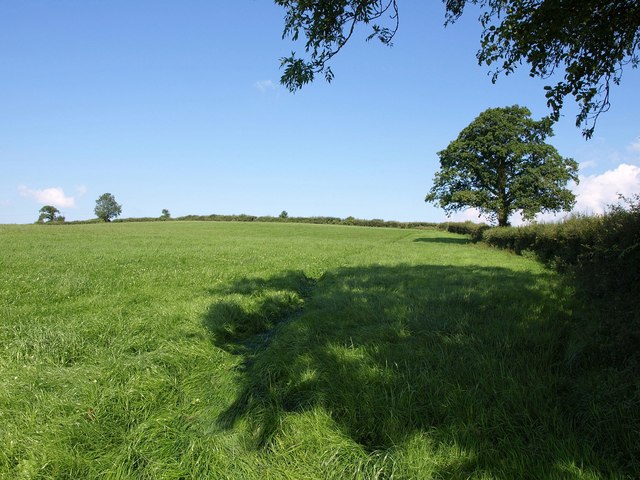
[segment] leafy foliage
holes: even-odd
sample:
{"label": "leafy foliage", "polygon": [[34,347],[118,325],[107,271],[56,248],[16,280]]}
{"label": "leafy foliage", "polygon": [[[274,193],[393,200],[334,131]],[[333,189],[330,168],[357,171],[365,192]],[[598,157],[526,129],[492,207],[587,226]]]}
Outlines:
{"label": "leafy foliage", "polygon": [[[510,74],[522,63],[528,63],[530,76],[549,79],[558,71],[564,71],[563,79],[553,85],[546,86],[546,96],[552,120],[558,120],[566,96],[572,96],[579,105],[580,111],[576,119],[576,126],[582,126],[584,135],[588,138],[592,136],[598,116],[608,109],[611,84],[620,84],[623,68],[629,64],[637,68],[640,42],[640,2],[633,0],[610,1],[606,0],[443,0],[446,6],[446,24],[454,22],[461,16],[468,2],[481,8],[479,20],[484,28],[477,57],[480,64],[498,67],[492,72],[494,83],[501,74]],[[293,92],[315,79],[315,74],[324,74],[327,81],[333,80],[333,73],[328,65],[329,60],[341,50],[348,41],[359,23],[367,25],[389,13],[389,26],[373,23],[368,39],[377,38],[384,44],[390,45],[398,27],[398,0],[333,0],[329,2],[282,0],[275,0],[276,4],[284,7],[286,11],[283,37],[289,36],[296,41],[302,32],[306,38],[305,51],[310,55],[308,60],[296,57],[294,53],[280,60],[285,70],[280,82]]]}
{"label": "leafy foliage", "polygon": [[612,206],[607,214],[602,217],[602,228],[597,231],[591,247],[586,249],[579,259],[585,278],[594,281],[593,290],[605,290],[617,300],[621,300],[625,296],[636,301],[636,316],[640,311],[640,299],[637,294],[640,290],[640,195],[636,195],[631,198],[622,198],[627,204]]}
{"label": "leafy foliage", "polygon": [[117,203],[114,196],[110,193],[105,193],[96,200],[96,206],[94,210],[97,217],[106,222],[108,222],[112,219],[120,215],[122,211],[121,205]]}
{"label": "leafy foliage", "polygon": [[425,200],[439,205],[448,213],[472,207],[479,209],[481,213],[502,226],[509,225],[509,216],[519,210],[525,219],[533,219],[537,213],[572,209],[576,198],[565,186],[569,180],[578,181],[577,164],[574,160],[561,157],[554,147],[544,142],[547,136],[553,135],[549,119],[537,121],[531,119],[531,112],[526,108],[517,106],[489,109],[482,113],[444,150],[439,153],[441,169],[436,173],[433,186]]}
{"label": "leafy foliage", "polygon": [[160,218],[162,220],[167,220],[171,218],[171,215],[168,209],[163,209]]}
{"label": "leafy foliage", "polygon": [[490,226],[484,223],[475,223],[471,221],[466,221],[464,222],[445,222],[438,225],[438,229],[453,233],[470,236],[473,242],[477,242],[482,240],[485,231],[491,228]]}
{"label": "leafy foliage", "polygon": [[640,195],[625,200],[627,205],[615,205],[603,216],[575,216],[560,223],[550,224],[536,224],[514,228],[505,228],[491,229],[483,234],[483,241],[493,246],[511,250],[517,253],[532,251],[542,261],[564,271],[580,271],[579,279],[592,296],[611,296],[619,300],[624,296],[636,297],[635,293],[640,289]]}
{"label": "leafy foliage", "polygon": [[310,56],[309,61],[296,57],[295,52],[281,59],[281,66],[285,68],[280,82],[293,92],[312,82],[317,74],[322,74],[327,82],[331,82],[334,76],[327,62],[340,51],[352,36],[358,23],[368,24],[374,22],[390,12],[395,25],[391,27],[384,27],[374,23],[368,39],[376,38],[384,44],[391,45],[391,41],[398,28],[398,10],[396,0],[347,0],[324,2],[309,0],[275,0],[275,3],[286,9],[283,37],[291,37],[294,41],[298,40],[301,32],[306,36],[305,50]]}
{"label": "leafy foliage", "polygon": [[40,215],[36,223],[65,222],[65,217],[61,215],[59,210],[55,207],[50,205],[44,205],[39,211]]}
{"label": "leafy foliage", "polygon": [[[483,10],[480,20],[484,29],[477,59],[488,66],[496,64],[497,68],[493,73],[494,83],[500,73],[509,74],[525,61],[529,66],[529,72],[531,77],[550,78],[559,70],[564,70],[563,79],[554,85],[545,87],[548,105],[551,109],[551,119],[558,120],[565,97],[572,95],[580,107],[575,125],[584,127],[583,133],[588,138],[592,136],[598,116],[609,108],[610,84],[620,84],[624,65],[630,64],[637,68],[640,43],[640,3],[636,0],[609,1],[605,0],[470,0],[474,4],[479,4]],[[447,0],[448,21],[453,21],[461,15],[465,5],[469,0]]]}

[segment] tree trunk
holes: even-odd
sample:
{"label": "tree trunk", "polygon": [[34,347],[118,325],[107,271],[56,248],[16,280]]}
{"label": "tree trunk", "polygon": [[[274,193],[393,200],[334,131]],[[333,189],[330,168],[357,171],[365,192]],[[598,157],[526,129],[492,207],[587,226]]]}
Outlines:
{"label": "tree trunk", "polygon": [[507,198],[507,179],[506,168],[503,161],[501,161],[498,167],[498,179],[499,201],[498,222],[498,226],[505,227],[510,225],[508,219],[510,211]]}
{"label": "tree trunk", "polygon": [[503,227],[510,226],[510,224],[508,220],[509,216],[509,212],[507,208],[503,206],[498,213],[498,225],[499,227]]}

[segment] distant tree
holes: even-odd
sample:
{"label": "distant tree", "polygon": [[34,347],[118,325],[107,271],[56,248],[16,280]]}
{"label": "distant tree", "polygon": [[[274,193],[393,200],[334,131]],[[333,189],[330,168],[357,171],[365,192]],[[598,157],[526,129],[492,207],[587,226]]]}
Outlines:
{"label": "distant tree", "polygon": [[160,219],[165,220],[167,220],[171,218],[171,217],[170,213],[168,209],[163,209],[161,214]]}
{"label": "distant tree", "polygon": [[424,201],[436,203],[449,215],[453,212],[471,207],[479,209],[481,213],[500,226],[508,226],[511,213],[520,211],[524,219],[533,219],[537,213],[570,210],[575,203],[575,195],[565,187],[570,179],[578,183],[577,164],[573,159],[561,157],[554,147],[544,142],[545,138],[553,134],[550,119],[533,120],[529,109],[517,106],[489,109],[480,114],[446,149],[438,153],[440,160],[440,171],[436,173],[433,186]]}
{"label": "distant tree", "polygon": [[[624,66],[637,67],[639,63],[640,35],[640,2],[636,0],[445,0],[445,25],[457,21],[468,4],[477,5],[483,30],[477,60],[493,68],[493,82],[501,74],[509,74],[523,64],[528,64],[530,76],[546,79],[564,74],[562,80],[545,87],[547,101],[553,121],[558,120],[565,97],[572,95],[579,107],[576,123],[587,138],[591,136],[598,116],[609,108],[610,86],[619,84]],[[328,62],[346,45],[359,25],[371,27],[367,40],[375,38],[390,46],[399,26],[399,0],[337,0],[327,1],[273,0],[285,9],[283,36],[297,40],[302,36],[307,59],[293,54],[280,60],[284,71],[280,82],[293,92],[313,80],[316,75],[322,75],[330,82],[334,77]]]}
{"label": "distant tree", "polygon": [[40,214],[37,223],[59,222],[63,222],[65,219],[65,217],[60,215],[60,211],[56,207],[49,205],[44,205],[39,211]]}
{"label": "distant tree", "polygon": [[114,218],[120,215],[122,210],[121,205],[116,202],[115,197],[109,193],[105,193],[96,200],[96,206],[94,210],[96,216],[106,222],[110,222]]}
{"label": "distant tree", "polygon": [[284,210],[279,214],[279,218],[283,219],[287,219],[288,217],[288,212],[285,210]]}

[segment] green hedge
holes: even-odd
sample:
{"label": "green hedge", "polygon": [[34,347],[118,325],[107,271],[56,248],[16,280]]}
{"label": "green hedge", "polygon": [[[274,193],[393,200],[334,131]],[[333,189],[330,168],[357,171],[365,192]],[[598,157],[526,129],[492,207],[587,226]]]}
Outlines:
{"label": "green hedge", "polygon": [[526,251],[534,252],[542,262],[552,265],[561,270],[570,265],[577,265],[587,246],[593,244],[602,228],[603,216],[575,216],[561,223],[543,224],[536,224],[519,227],[499,227],[488,230],[483,233],[482,240],[492,246],[510,250],[520,254]]}
{"label": "green hedge", "polygon": [[472,241],[476,242],[483,239],[484,232],[492,228],[488,225],[483,223],[478,224],[471,221],[467,221],[463,222],[445,222],[438,225],[437,229],[445,230],[449,232],[471,236]]}
{"label": "green hedge", "polygon": [[492,246],[511,250],[517,253],[532,252],[543,262],[560,270],[573,272],[582,286],[588,289],[590,294],[622,298],[626,292],[634,298],[640,298],[638,283],[640,279],[640,195],[628,200],[626,205],[611,207],[605,215],[591,216],[575,216],[560,223],[544,224],[535,224],[530,226],[493,228],[483,232],[482,240]]}
{"label": "green hedge", "polygon": [[[557,368],[567,373],[559,384],[559,392],[564,413],[574,424],[576,429],[596,444],[605,445],[608,451],[623,458],[635,455],[640,451],[640,376],[640,195],[627,200],[627,205],[611,207],[604,215],[574,217],[558,224],[540,224],[522,227],[493,228],[484,232],[483,240],[490,245],[511,250],[518,253],[532,252],[542,261],[563,272],[567,286],[575,291],[575,303],[568,307],[567,324],[562,347],[559,351]],[[607,425],[608,431],[617,431],[615,435],[604,434],[601,425]],[[632,431],[635,439],[629,443],[623,438]]]}
{"label": "green hedge", "polygon": [[[326,217],[322,216],[304,217],[257,216],[244,214],[236,215],[228,215],[213,214],[209,215],[189,215],[175,218],[153,217],[124,218],[112,220],[112,223],[147,222],[168,221],[216,221],[239,222],[267,222],[290,223],[321,224],[391,228],[436,228],[440,224],[433,222],[402,222],[389,220],[375,219],[368,220],[349,217],[342,219],[338,217]],[[64,223],[69,225],[80,224],[103,223],[101,219],[91,219],[89,220],[70,221]]]}
{"label": "green hedge", "polygon": [[544,263],[566,274],[575,288],[579,299],[585,304],[591,305],[595,310],[584,314],[598,319],[598,325],[586,327],[589,334],[598,337],[598,356],[606,356],[612,364],[627,365],[640,374],[640,194],[626,200],[626,205],[610,207],[609,211],[602,215],[592,216],[576,216],[560,223],[513,227],[493,228],[483,232],[483,241],[492,246],[511,250],[519,254],[531,252]]}

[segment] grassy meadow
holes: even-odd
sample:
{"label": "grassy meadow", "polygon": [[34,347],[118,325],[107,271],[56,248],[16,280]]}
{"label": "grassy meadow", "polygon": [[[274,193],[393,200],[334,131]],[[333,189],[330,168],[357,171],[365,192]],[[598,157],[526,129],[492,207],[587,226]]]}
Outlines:
{"label": "grassy meadow", "polygon": [[0,226],[0,478],[13,479],[244,479],[623,478],[639,476],[637,435],[597,414],[608,394],[593,387],[599,379],[585,377],[576,392],[575,373],[567,365],[567,339],[578,308],[559,277],[533,260],[466,241],[463,236],[435,230],[391,229],[317,225],[205,222],[162,222],[55,226]]}

